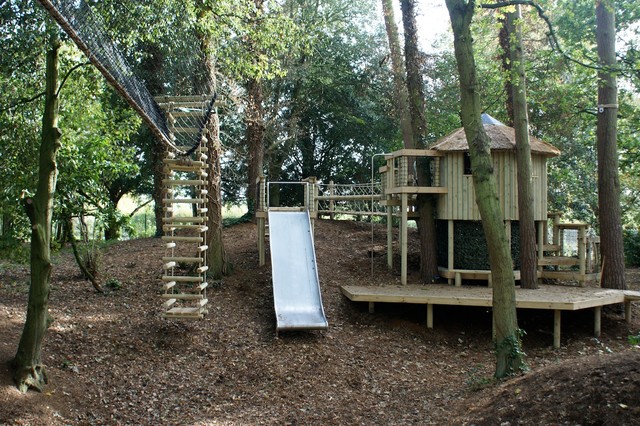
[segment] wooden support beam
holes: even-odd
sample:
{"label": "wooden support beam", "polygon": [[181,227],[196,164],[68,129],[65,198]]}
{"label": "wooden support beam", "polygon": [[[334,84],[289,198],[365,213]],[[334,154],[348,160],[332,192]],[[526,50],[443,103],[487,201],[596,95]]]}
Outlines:
{"label": "wooden support beam", "polygon": [[554,320],[553,343],[553,347],[557,349],[560,348],[561,338],[561,310],[554,310]]}
{"label": "wooden support beam", "polygon": [[427,304],[427,328],[429,329],[433,329],[434,325],[433,320],[433,304]]}
{"label": "wooden support beam", "polygon": [[597,305],[594,309],[594,336],[596,337],[600,337],[601,333],[601,319],[602,307]]}

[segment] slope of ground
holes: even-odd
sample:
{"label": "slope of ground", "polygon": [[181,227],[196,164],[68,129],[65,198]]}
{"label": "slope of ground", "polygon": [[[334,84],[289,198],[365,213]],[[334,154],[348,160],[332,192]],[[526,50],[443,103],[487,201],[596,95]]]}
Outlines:
{"label": "slope of ground", "polygon": [[[399,277],[386,271],[384,257],[379,249],[385,242],[384,230],[361,223],[319,221],[315,229],[318,264],[325,308],[330,325],[327,331],[284,333],[276,338],[269,267],[258,267],[255,225],[245,224],[226,229],[227,249],[234,264],[234,274],[209,290],[210,315],[200,322],[166,321],[161,316],[159,293],[163,245],[155,238],[110,244],[103,253],[103,277],[117,279],[122,288],[100,295],[81,279],[69,253],[57,255],[49,308],[55,320],[47,335],[43,355],[51,382],[44,393],[19,394],[13,385],[7,363],[15,353],[25,316],[29,273],[26,267],[0,265],[0,424],[37,425],[89,424],[94,425],[135,424],[243,425],[248,424],[579,424],[636,424],[640,386],[638,382],[639,354],[626,338],[640,329],[637,307],[630,325],[619,314],[607,313],[603,319],[601,339],[591,338],[592,312],[563,313],[563,347],[552,350],[553,313],[520,311],[520,324],[527,332],[524,343],[531,372],[501,384],[492,383],[493,362],[490,312],[480,308],[435,307],[436,329],[425,328],[426,310],[423,306],[381,305],[372,316],[365,305],[351,303],[339,293],[339,285],[398,283]],[[634,288],[640,287],[638,271],[629,271],[629,285]],[[372,240],[375,257],[370,258]],[[414,271],[409,280],[418,279]]]}

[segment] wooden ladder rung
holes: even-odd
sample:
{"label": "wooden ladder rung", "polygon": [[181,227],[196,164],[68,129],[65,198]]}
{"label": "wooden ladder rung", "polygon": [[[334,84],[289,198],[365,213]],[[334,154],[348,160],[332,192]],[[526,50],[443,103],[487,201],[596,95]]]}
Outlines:
{"label": "wooden ladder rung", "polygon": [[205,306],[208,302],[208,299],[204,298],[204,299],[199,300],[199,302],[198,302],[201,307]]}
{"label": "wooden ladder rung", "polygon": [[189,242],[200,243],[204,242],[203,238],[201,237],[197,237],[177,236],[162,236],[162,240],[164,241],[177,242]]}
{"label": "wooden ladder rung", "polygon": [[200,292],[201,291],[205,290],[208,286],[208,283],[206,282],[204,282],[197,286],[197,288]]}
{"label": "wooden ladder rung", "polygon": [[164,302],[163,305],[164,307],[168,308],[174,304],[175,304],[177,300],[174,298],[170,298]]}
{"label": "wooden ladder rung", "polygon": [[200,319],[204,318],[204,316],[201,308],[173,308],[163,314],[164,318],[177,319]]}
{"label": "wooden ladder rung", "polygon": [[202,266],[196,269],[196,272],[201,274],[202,273],[206,272],[209,268],[209,267],[205,265],[206,266]]}
{"label": "wooden ladder rung", "polygon": [[166,276],[162,276],[162,281],[166,281],[185,282],[203,282],[203,277],[197,276],[170,276],[164,275]]}
{"label": "wooden ladder rung", "polygon": [[176,282],[175,281],[171,281],[163,284],[163,288],[165,291],[169,290],[175,286],[176,284]]}
{"label": "wooden ladder rung", "polygon": [[200,300],[204,298],[203,294],[197,293],[198,294],[188,293],[177,293],[173,294],[169,293],[167,294],[162,294],[161,297],[165,299],[187,300]]}
{"label": "wooden ladder rung", "polygon": [[207,218],[205,217],[164,217],[166,218],[162,218],[162,222],[176,225],[186,223],[202,223],[206,222]]}
{"label": "wooden ladder rung", "polygon": [[163,229],[165,232],[169,232],[173,231],[177,229],[193,229],[200,233],[204,232],[208,230],[208,227],[204,226],[201,224],[193,225],[195,224],[173,224],[169,225],[163,225]]}
{"label": "wooden ladder rung", "polygon": [[202,245],[197,248],[197,251],[202,252],[207,251],[208,249],[208,245]]}
{"label": "wooden ladder rung", "polygon": [[164,179],[163,182],[164,185],[173,186],[193,186],[204,185],[207,183],[203,180],[182,180]]}
{"label": "wooden ladder rung", "polygon": [[177,257],[173,256],[175,257],[163,257],[162,260],[164,262],[175,262],[194,263],[203,263],[204,259],[200,257]]}
{"label": "wooden ladder rung", "polygon": [[170,269],[176,267],[176,262],[172,261],[173,262],[168,262],[163,265],[163,269]]}
{"label": "wooden ladder rung", "polygon": [[163,163],[168,166],[175,166],[173,165],[180,166],[196,166],[199,168],[205,167],[206,165],[204,162],[200,161],[196,161],[188,159],[165,159],[164,158]]}
{"label": "wooden ladder rung", "polygon": [[205,200],[201,198],[166,198],[168,199],[163,199],[163,203],[166,204],[202,204],[206,201]]}
{"label": "wooden ladder rung", "polygon": [[170,243],[166,243],[165,246],[168,249],[174,248],[176,247],[176,243],[174,242],[168,242]]}

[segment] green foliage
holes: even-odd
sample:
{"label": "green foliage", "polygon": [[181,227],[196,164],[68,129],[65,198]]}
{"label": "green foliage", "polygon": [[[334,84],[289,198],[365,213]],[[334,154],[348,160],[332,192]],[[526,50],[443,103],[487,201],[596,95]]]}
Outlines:
{"label": "green foliage", "polygon": [[108,289],[114,291],[120,290],[123,286],[123,284],[117,279],[112,277],[107,280],[104,285]]}
{"label": "green foliage", "polygon": [[482,390],[490,386],[495,383],[495,378],[483,375],[484,365],[478,365],[471,368],[467,373],[467,377],[465,381],[465,385],[469,388],[470,391],[475,392]]}
{"label": "green foliage", "polygon": [[0,259],[8,261],[12,263],[25,265],[29,263],[30,257],[30,246],[22,241],[11,238],[0,238]]}
{"label": "green foliage", "polygon": [[625,230],[623,234],[624,243],[625,259],[626,267],[640,267],[640,232],[636,229],[634,230]]}
{"label": "green foliage", "polygon": [[519,366],[519,371],[527,371],[528,367],[524,361],[526,354],[522,348],[522,338],[527,334],[523,329],[517,328],[515,334],[507,336],[500,342],[496,342],[496,346],[495,349],[496,353],[506,353],[506,364],[511,367],[507,368],[507,374],[513,374],[517,372],[512,370],[513,366]]}

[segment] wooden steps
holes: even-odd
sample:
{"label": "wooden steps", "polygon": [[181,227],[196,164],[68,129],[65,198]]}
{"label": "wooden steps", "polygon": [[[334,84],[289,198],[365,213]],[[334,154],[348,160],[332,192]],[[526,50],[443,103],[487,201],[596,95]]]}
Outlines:
{"label": "wooden steps", "polygon": [[[208,287],[206,275],[208,269],[207,260],[207,193],[207,154],[206,140],[200,137],[201,132],[188,117],[204,118],[211,97],[162,97],[157,100],[165,113],[170,133],[174,137],[179,134],[179,149],[182,153],[193,150],[189,157],[180,156],[181,152],[169,153],[163,161],[165,176],[163,183],[164,198],[162,202],[164,214],[162,221],[164,234],[162,239],[165,244],[166,252],[162,259],[164,272],[161,278],[163,316],[168,319],[202,319],[207,312],[206,306],[208,302],[206,291]],[[200,144],[194,149],[189,143],[200,138]]]}

